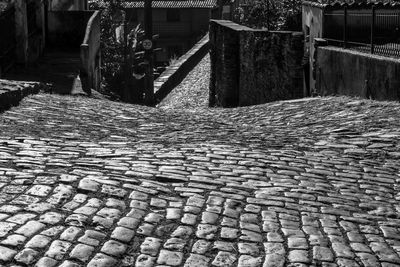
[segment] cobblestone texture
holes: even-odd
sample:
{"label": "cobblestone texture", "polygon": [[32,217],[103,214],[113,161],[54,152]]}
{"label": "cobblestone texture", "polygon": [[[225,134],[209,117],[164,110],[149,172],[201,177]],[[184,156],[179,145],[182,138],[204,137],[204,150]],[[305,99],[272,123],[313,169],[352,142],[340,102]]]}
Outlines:
{"label": "cobblestone texture", "polygon": [[200,112],[149,108],[86,98],[39,94],[25,98],[19,106],[0,114],[0,266],[297,266],[400,266],[400,119],[400,104],[334,97],[306,99],[233,109],[204,109]]}
{"label": "cobblestone texture", "polygon": [[189,109],[206,108],[208,105],[208,90],[210,78],[210,57],[208,53],[185,78],[181,83],[172,90],[161,102],[157,107],[164,109]]}

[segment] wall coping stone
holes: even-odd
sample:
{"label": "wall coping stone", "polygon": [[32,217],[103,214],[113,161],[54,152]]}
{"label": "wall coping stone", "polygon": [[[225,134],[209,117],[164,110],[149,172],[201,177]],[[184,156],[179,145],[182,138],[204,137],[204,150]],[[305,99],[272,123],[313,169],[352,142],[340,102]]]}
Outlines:
{"label": "wall coping stone", "polygon": [[331,46],[321,46],[317,48],[320,49],[336,51],[339,51],[345,53],[367,57],[373,59],[381,60],[383,61],[387,61],[395,63],[400,64],[400,58],[393,58],[379,55],[375,54],[371,54],[359,51],[347,49],[339,47]]}
{"label": "wall coping stone", "polygon": [[228,20],[211,20],[211,23],[215,23],[227,28],[231,29],[235,31],[257,32],[262,32],[269,33],[273,34],[274,33],[294,35],[293,36],[299,35],[303,35],[304,34],[300,31],[270,31],[266,29],[256,29],[252,28],[242,25],[236,23]]}

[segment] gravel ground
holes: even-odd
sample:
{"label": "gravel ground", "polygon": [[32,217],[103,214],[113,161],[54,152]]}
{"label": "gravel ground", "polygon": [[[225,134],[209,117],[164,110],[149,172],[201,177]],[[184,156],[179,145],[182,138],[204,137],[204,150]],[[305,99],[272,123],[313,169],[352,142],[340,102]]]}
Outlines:
{"label": "gravel ground", "polygon": [[191,109],[206,108],[208,104],[208,94],[210,71],[210,56],[207,54],[201,61],[176,88],[174,88],[170,94],[158,105],[159,108],[166,109]]}

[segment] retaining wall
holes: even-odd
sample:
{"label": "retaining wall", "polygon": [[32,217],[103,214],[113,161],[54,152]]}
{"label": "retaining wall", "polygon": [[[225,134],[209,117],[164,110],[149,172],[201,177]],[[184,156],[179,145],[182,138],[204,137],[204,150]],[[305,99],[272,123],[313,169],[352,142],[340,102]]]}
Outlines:
{"label": "retaining wall", "polygon": [[45,85],[40,83],[34,82],[26,82],[6,80],[0,79],[0,112],[9,109],[10,107],[18,105],[21,100],[28,95],[37,93],[41,90],[47,90]]}
{"label": "retaining wall", "polygon": [[234,107],[259,104],[279,100],[298,98],[303,97],[303,71],[302,67],[303,47],[303,34],[299,32],[272,32],[264,30],[255,30],[229,21],[219,20],[211,20],[210,25],[211,77],[209,102],[210,106]]}
{"label": "retaining wall", "polygon": [[155,96],[156,104],[160,103],[187,75],[201,60],[209,51],[209,37],[207,33],[194,47],[191,48],[186,54],[182,56],[172,65],[171,65],[155,80],[154,85]]}
{"label": "retaining wall", "polygon": [[320,46],[317,48],[316,61],[316,89],[318,94],[323,95],[342,95],[355,96],[379,100],[400,100],[400,59],[379,56],[335,47],[325,46]]}

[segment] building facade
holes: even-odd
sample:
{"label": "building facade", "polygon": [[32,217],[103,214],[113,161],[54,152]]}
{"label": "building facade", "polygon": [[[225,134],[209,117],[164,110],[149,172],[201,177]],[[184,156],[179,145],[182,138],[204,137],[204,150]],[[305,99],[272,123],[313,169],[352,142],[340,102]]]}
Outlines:
{"label": "building facade", "polygon": [[368,1],[356,1],[348,2],[344,1],[304,1],[302,5],[302,27],[305,38],[305,48],[308,56],[305,60],[309,68],[306,79],[309,81],[309,88],[305,88],[305,95],[308,95],[315,90],[316,83],[315,52],[318,38],[322,38],[324,42],[330,45],[363,52],[385,56],[393,56],[398,57],[400,53],[400,2],[394,1]]}

